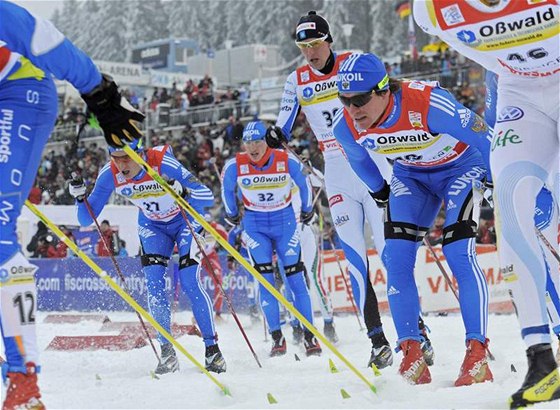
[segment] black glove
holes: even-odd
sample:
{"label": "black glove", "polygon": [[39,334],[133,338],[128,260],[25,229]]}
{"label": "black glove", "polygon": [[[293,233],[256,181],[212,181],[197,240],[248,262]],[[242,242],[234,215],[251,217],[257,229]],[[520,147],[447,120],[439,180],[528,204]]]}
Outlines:
{"label": "black glove", "polygon": [[284,135],[281,128],[277,126],[269,126],[266,132],[265,138],[267,145],[271,148],[281,148],[283,142],[288,142]]}
{"label": "black glove", "polygon": [[238,214],[239,215],[231,216],[226,215],[224,218],[226,222],[232,226],[236,226],[240,224],[241,220],[241,216]]}
{"label": "black glove", "polygon": [[313,219],[315,215],[315,212],[312,210],[308,212],[304,212],[302,211],[300,215],[300,220],[303,224],[308,225],[310,224]]}
{"label": "black glove", "polygon": [[384,208],[387,206],[389,198],[390,192],[390,186],[386,183],[388,182],[384,182],[384,186],[378,191],[373,193],[369,191],[369,193],[373,199],[375,201],[378,208]]}
{"label": "black glove", "polygon": [[95,115],[109,145],[115,147],[122,147],[127,143],[139,138],[143,135],[140,130],[134,123],[134,121],[142,122],[145,117],[142,113],[134,108],[120,93],[116,84],[110,76],[106,74],[102,74],[102,82],[88,94],[82,94],[82,97],[86,103],[90,112]]}
{"label": "black glove", "polygon": [[86,187],[82,178],[77,173],[73,172],[71,175],[72,178],[69,183],[68,187],[70,195],[74,197],[78,202],[82,202],[84,200],[86,193]]}
{"label": "black glove", "polygon": [[172,178],[169,178],[166,174],[162,174],[162,179],[180,196],[186,199],[188,198],[190,193],[189,189],[185,187],[178,181]]}

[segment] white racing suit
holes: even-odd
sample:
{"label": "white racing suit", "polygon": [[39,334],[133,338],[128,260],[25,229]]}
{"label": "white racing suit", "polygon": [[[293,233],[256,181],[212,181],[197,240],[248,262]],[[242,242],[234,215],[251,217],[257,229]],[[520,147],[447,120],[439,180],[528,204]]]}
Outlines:
{"label": "white racing suit", "polygon": [[491,169],[495,187],[494,194],[499,257],[502,274],[510,286],[519,316],[522,336],[527,346],[551,342],[545,294],[546,290],[546,267],[534,226],[534,213],[537,195],[545,183],[552,181],[553,196],[558,200],[559,134],[559,119],[560,59],[558,34],[560,25],[557,0],[501,2],[497,7],[490,8],[479,2],[462,2],[442,0],[437,2],[427,1],[414,1],[414,16],[419,26],[430,34],[437,35],[460,53],[498,74],[497,116],[491,152]]}
{"label": "white racing suit", "polygon": [[[382,209],[378,209],[365,186],[353,172],[340,146],[335,139],[332,129],[334,114],[343,107],[337,97],[336,75],[339,65],[349,54],[335,55],[336,61],[331,73],[324,75],[306,65],[291,73],[285,84],[282,100],[282,105],[276,125],[282,128],[284,135],[289,138],[296,118],[300,110],[304,113],[323,153],[325,164],[325,177],[324,182],[332,219],[348,264],[354,297],[365,321],[369,337],[382,332],[382,325],[377,304],[377,299],[369,278],[369,266],[365,239],[363,234],[366,218],[372,230],[376,249],[380,255],[384,248],[383,217]],[[389,164],[380,157],[374,159],[386,180],[390,180],[391,170]]]}
{"label": "white racing suit", "polygon": [[[333,308],[330,293],[326,285],[323,274],[323,258],[320,252],[320,245],[319,247],[320,236],[312,224],[307,225],[300,222],[301,202],[297,193],[297,186],[292,186],[292,204],[300,232],[300,238],[302,253],[302,258],[305,265],[308,276],[309,286],[316,297],[323,318],[325,322],[333,322]],[[319,178],[309,175],[308,177],[313,187],[318,188],[323,187],[319,179],[321,175],[320,171],[313,169]],[[321,195],[319,192],[314,195]]]}

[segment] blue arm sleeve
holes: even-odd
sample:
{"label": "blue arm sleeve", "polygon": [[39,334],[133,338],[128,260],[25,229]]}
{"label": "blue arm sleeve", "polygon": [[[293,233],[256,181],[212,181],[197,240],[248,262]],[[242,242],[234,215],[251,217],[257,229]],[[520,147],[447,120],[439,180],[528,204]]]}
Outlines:
{"label": "blue arm sleeve", "polygon": [[167,151],[164,156],[161,166],[161,174],[166,176],[171,179],[174,179],[180,182],[182,186],[188,189],[190,194],[189,195],[188,201],[197,211],[201,212],[205,209],[214,205],[214,196],[211,190],[204,185],[175,158],[171,152]]}
{"label": "blue arm sleeve", "polygon": [[482,155],[488,171],[487,178],[491,179],[490,170],[490,161],[489,157],[491,140],[491,132],[482,118],[472,111],[461,104],[446,90],[439,88],[433,88],[431,96],[427,120],[430,131],[436,133],[446,133],[463,142],[478,149]]}
{"label": "blue arm sleeve", "polygon": [[234,216],[238,215],[239,211],[237,204],[236,195],[235,191],[237,186],[237,169],[236,162],[234,159],[229,161],[225,164],[223,172],[222,189],[222,198],[224,205],[225,211],[228,216]]}
{"label": "blue arm sleeve", "polygon": [[236,246],[238,236],[241,234],[241,225],[237,225],[231,229],[228,233],[228,242],[231,246],[235,248]]}
{"label": "blue arm sleeve", "polygon": [[371,192],[375,193],[383,188],[385,181],[377,166],[370,156],[366,148],[356,142],[346,121],[343,114],[343,108],[335,114],[334,123],[334,135],[336,139],[342,146],[352,169]]}
{"label": "blue arm sleeve", "polygon": [[299,161],[294,158],[290,156],[288,162],[288,167],[290,175],[295,184],[298,186],[301,199],[302,207],[301,205],[302,212],[310,212],[312,209],[312,191],[309,179],[303,172],[303,165]]}
{"label": "blue arm sleeve", "polygon": [[[93,190],[88,197],[88,201],[96,218],[97,218],[108,201],[110,196],[115,189],[113,176],[108,163],[100,171]],[[93,223],[93,220],[87,209],[85,203],[76,201],[77,207],[77,214],[78,220],[81,226],[87,226]]]}
{"label": "blue arm sleeve", "polygon": [[37,67],[52,74],[59,79],[68,81],[82,93],[87,93],[101,83],[101,76],[99,71],[91,59],[81,50],[75,46],[47,20],[34,16],[20,6],[4,1],[0,1],[0,46],[4,41],[8,49],[22,55],[30,60]]}

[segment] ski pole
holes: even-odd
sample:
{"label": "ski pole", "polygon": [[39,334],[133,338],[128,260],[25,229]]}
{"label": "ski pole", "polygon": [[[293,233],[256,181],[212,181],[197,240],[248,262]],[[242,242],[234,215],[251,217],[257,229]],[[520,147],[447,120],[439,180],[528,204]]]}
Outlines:
{"label": "ski pole", "polygon": [[[343,268],[341,264],[340,259],[334,246],[334,243],[331,237],[329,235],[328,239],[336,259],[340,274],[344,282],[345,288],[347,295],[350,300],[358,322],[359,323],[360,331],[364,331],[360,318],[360,312],[355,303],[354,298],[349,288]],[[369,280],[369,276],[367,279]]]}
{"label": "ski pole", "polygon": [[323,186],[321,186],[317,192],[313,201],[311,206],[312,210],[320,197],[323,189]]}
{"label": "ski pole", "polygon": [[[322,278],[322,274],[324,266],[324,244],[323,221],[323,217],[322,212],[319,212],[319,237],[317,238],[318,242],[319,260],[319,265],[317,270],[319,278]],[[324,302],[324,306],[327,307],[331,310],[333,310],[332,306],[332,302],[330,299],[330,292],[329,295],[329,300]]]}
{"label": "ski pole", "polygon": [[27,199],[24,204],[54,233],[80,258],[124,300],[136,311],[141,315],[167,340],[171,343],[211,380],[215,384],[216,384],[225,395],[231,395],[229,389],[221,383],[201,364],[197,361],[195,357],[190,353],[145,310],[108,275],[107,272],[100,268],[91,258],[78,248],[76,244],[71,240],[48,218],[36,207]]}
{"label": "ski pole", "polygon": [[221,175],[217,166],[215,157],[211,157],[209,160],[210,165],[211,164],[214,171],[221,185]]}
{"label": "ski pole", "polygon": [[[307,227],[312,231],[316,251],[311,268],[311,272],[308,271],[308,277],[311,273],[310,282],[312,277],[314,287],[320,300],[320,303],[322,307],[322,311],[331,315],[333,314],[333,309],[329,291],[325,287],[323,281],[323,247],[322,240],[323,242],[322,227],[322,216],[319,212],[318,221],[319,219],[319,233],[318,235],[312,227]],[[301,227],[302,233],[305,228],[303,224]]]}
{"label": "ski pole", "polygon": [[[120,268],[101,231],[101,229],[97,219],[95,216],[88,200],[85,196],[84,199],[84,203],[88,212],[90,216],[93,220],[95,224],[96,228],[101,240],[111,259],[116,271],[124,286],[124,289],[130,294],[129,288],[127,289],[124,275]],[[157,359],[161,365],[161,359],[156,349],[152,339],[144,322],[142,318],[139,313],[135,311],[136,314],[147,337]],[[72,174],[73,179],[77,178],[77,174],[73,173]]]}
{"label": "ski pole", "polygon": [[178,277],[175,284],[175,285],[173,301],[172,305],[171,322],[172,323],[174,322],[174,318],[179,305],[179,295],[180,283]]}
{"label": "ski pole", "polygon": [[146,172],[170,195],[174,198],[181,208],[188,212],[201,226],[215,238],[218,243],[252,275],[283,305],[312,333],[360,379],[365,383],[372,392],[376,393],[377,389],[342,353],[310,322],[271,285],[257,270],[244,259],[242,255],[223,238],[185,199],[175,192],[163,178],[137,153],[126,144],[123,149],[129,157],[143,167]]}
{"label": "ski pole", "polygon": [[[357,307],[355,303],[353,295],[350,291],[342,265],[331,236],[328,236],[328,240],[335,257],[339,271],[344,283],[345,288],[348,298],[349,298],[357,320],[359,325],[360,331],[365,330],[360,319],[361,311]],[[324,218],[323,213],[319,207],[319,214],[321,226]],[[321,228],[321,233],[323,234],[322,230]],[[372,365],[375,366],[375,364]]]}
{"label": "ski pole", "polygon": [[537,234],[537,235],[541,241],[547,248],[555,258],[559,263],[560,261],[560,256],[553,246],[552,246],[548,240],[544,235],[541,230],[540,230],[536,227],[535,226],[535,230]]}
{"label": "ski pole", "polygon": [[319,180],[323,188],[325,185],[324,178],[317,174],[313,168],[312,166],[311,166],[298,155],[287,143],[283,141],[282,143],[282,147],[291,154],[298,159],[298,160],[308,172]]}
{"label": "ski pole", "polygon": [[426,236],[424,236],[423,241],[424,245],[428,248],[434,259],[440,271],[444,277],[445,280],[452,291],[457,301],[459,302],[459,297],[457,292],[452,283],[452,281],[443,265],[439,259],[439,258],[434,249],[429,242]]}
{"label": "ski pole", "polygon": [[[424,236],[423,241],[424,245],[428,248],[434,259],[440,271],[444,277],[448,285],[451,289],[458,303],[460,303],[458,294],[454,287],[452,282],[444,267],[434,249],[429,242],[426,236]],[[486,345],[486,350],[491,361],[495,361],[495,357]]]}
{"label": "ski pole", "polygon": [[240,322],[238,317],[234,309],[230,299],[224,290],[222,284],[220,283],[212,265],[202,245],[199,240],[198,235],[195,231],[184,210],[180,207],[180,212],[188,227],[190,231],[192,236],[196,243],[203,257],[207,264],[208,270],[214,281],[216,286],[218,286],[220,291],[225,299],[229,309],[249,348],[255,360],[260,368],[262,368],[262,366],[255,351],[252,346],[243,327]]}

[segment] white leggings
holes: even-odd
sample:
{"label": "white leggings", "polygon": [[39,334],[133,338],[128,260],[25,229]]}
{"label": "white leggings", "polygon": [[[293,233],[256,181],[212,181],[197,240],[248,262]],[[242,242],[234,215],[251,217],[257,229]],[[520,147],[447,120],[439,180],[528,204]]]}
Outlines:
{"label": "white leggings", "polygon": [[[500,77],[498,85],[497,118],[490,157],[495,190],[496,220],[500,266],[504,279],[509,284],[518,312],[522,336],[528,347],[541,343],[551,343],[545,299],[546,275],[544,260],[535,230],[533,217],[537,195],[546,182],[558,180],[560,142],[559,137],[559,104],[560,74],[554,76],[536,79],[514,78],[505,75]],[[553,194],[558,200],[558,183],[553,183]]]}

